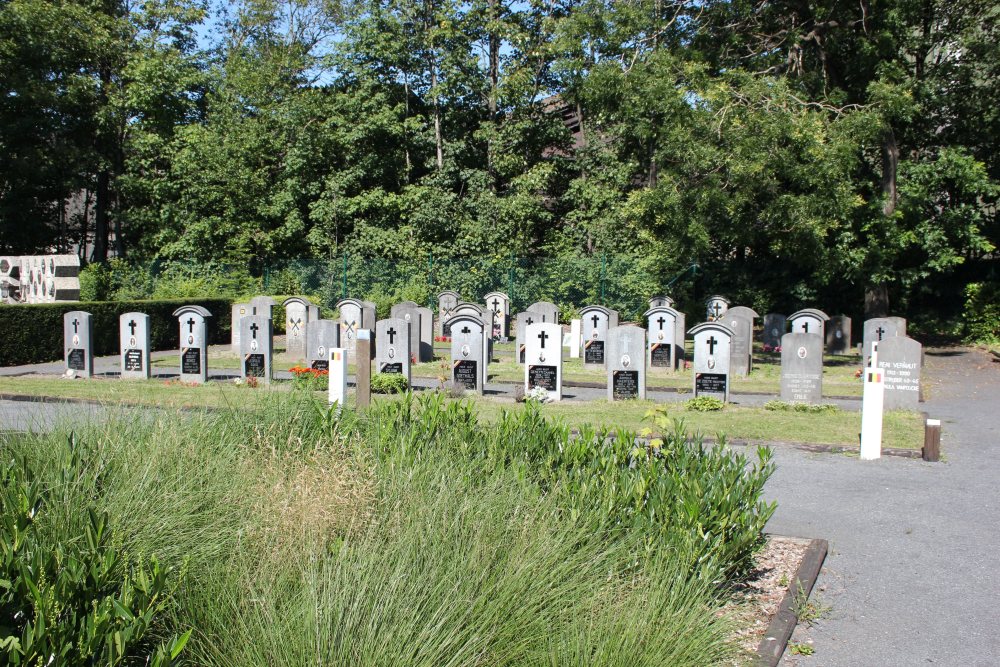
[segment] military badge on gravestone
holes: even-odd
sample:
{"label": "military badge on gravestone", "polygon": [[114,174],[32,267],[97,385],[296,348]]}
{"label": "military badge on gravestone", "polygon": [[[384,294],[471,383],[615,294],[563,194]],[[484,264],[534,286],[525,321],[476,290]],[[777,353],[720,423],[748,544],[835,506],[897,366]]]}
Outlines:
{"label": "military badge on gravestone", "polygon": [[797,351],[797,354],[800,359],[804,359],[806,358],[808,354],[807,350],[804,346],[800,346]]}

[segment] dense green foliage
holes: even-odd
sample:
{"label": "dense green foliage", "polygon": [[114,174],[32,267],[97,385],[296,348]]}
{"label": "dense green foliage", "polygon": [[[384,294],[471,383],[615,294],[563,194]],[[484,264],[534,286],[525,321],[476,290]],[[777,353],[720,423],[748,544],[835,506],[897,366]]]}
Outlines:
{"label": "dense green foliage", "polygon": [[150,315],[150,337],[152,350],[179,348],[179,321],[173,314],[176,309],[187,304],[201,305],[214,315],[207,320],[208,340],[210,344],[228,343],[230,339],[231,318],[230,301],[226,299],[206,297],[195,299],[148,301],[117,301],[62,303],[8,306],[0,304],[0,330],[5,331],[5,342],[0,348],[0,367],[62,360],[64,342],[63,317],[66,312],[81,310],[91,313],[93,330],[92,346],[94,355],[119,354],[119,316],[127,312],[141,312]]}
{"label": "dense green foliage", "polygon": [[[326,259],[346,253],[425,265],[430,255],[480,261],[497,289],[506,283],[493,264],[514,254],[563,259],[611,256],[637,268],[638,283],[621,289],[656,293],[694,263],[702,269],[668,285],[677,299],[695,302],[717,289],[761,312],[819,305],[828,312],[894,311],[942,328],[962,315],[963,289],[971,281],[995,283],[1000,121],[1000,8],[991,0],[879,0],[875,2],[688,0],[517,2],[506,0],[339,0],[230,1],[210,15],[194,0],[145,3],[11,0],[0,6],[0,148],[9,159],[0,164],[0,252],[25,252],[84,243],[93,259],[125,254],[142,267],[159,261],[233,267],[235,283],[295,259]],[[586,272],[558,274],[559,282],[593,285]],[[173,289],[217,289],[194,279]]]}
{"label": "dense green foliage", "polygon": [[396,373],[375,373],[371,378],[371,390],[373,393],[388,394],[393,394],[405,392],[409,388],[406,378],[402,374]]}
{"label": "dense green foliage", "polygon": [[182,657],[203,665],[295,665],[480,664],[485,655],[493,665],[731,665],[736,652],[729,622],[718,610],[725,582],[746,572],[773,506],[761,503],[761,488],[773,469],[766,453],[753,463],[725,448],[687,444],[680,429],[652,446],[637,446],[626,433],[614,440],[588,429],[577,435],[544,419],[535,405],[504,415],[496,425],[480,424],[470,402],[447,402],[438,394],[380,403],[364,414],[330,409],[295,391],[283,399],[261,398],[233,411],[110,415],[111,423],[75,424],[79,462],[65,466],[67,433],[27,434],[0,440],[0,458],[22,460],[42,488],[58,493],[60,502],[36,518],[40,544],[87,529],[91,514],[102,516],[119,552],[136,562],[145,555],[186,568],[149,633],[149,642],[164,642],[192,631]]}

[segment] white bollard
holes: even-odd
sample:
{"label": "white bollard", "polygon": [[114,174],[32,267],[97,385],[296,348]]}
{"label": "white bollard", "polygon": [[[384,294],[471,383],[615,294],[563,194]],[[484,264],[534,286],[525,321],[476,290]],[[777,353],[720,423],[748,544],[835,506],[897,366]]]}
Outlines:
{"label": "white bollard", "polygon": [[346,348],[331,348],[329,351],[329,373],[328,378],[329,382],[328,397],[328,401],[331,405],[335,403],[338,405],[338,409],[342,409],[345,404],[347,389],[348,361]]}
{"label": "white bollard", "polygon": [[884,380],[884,371],[873,365],[865,369],[861,432],[860,455],[861,460],[872,460],[880,458],[883,422]]}

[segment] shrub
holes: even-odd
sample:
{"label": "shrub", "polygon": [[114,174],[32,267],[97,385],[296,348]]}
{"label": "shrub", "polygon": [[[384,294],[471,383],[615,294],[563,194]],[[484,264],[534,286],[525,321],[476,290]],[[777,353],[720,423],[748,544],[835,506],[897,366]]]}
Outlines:
{"label": "shrub", "polygon": [[93,347],[95,355],[117,354],[119,350],[119,315],[133,311],[147,313],[150,317],[150,329],[151,345],[154,350],[177,348],[179,332],[178,320],[172,314],[180,306],[193,303],[206,307],[213,315],[208,321],[209,343],[228,343],[230,339],[231,317],[231,302],[225,299],[203,298],[194,300],[82,302],[42,304],[0,305],[0,331],[4,332],[6,340],[0,348],[0,367],[59,360],[63,358],[63,315],[67,312],[79,310],[89,312],[93,317]]}
{"label": "shrub", "polygon": [[371,379],[371,392],[381,394],[393,394],[405,392],[408,388],[407,380],[404,375],[396,373],[375,373]]}
{"label": "shrub", "polygon": [[838,406],[831,404],[815,404],[793,403],[776,400],[768,401],[764,406],[765,409],[771,411],[777,411],[811,413],[818,413],[835,412],[841,410]]}
{"label": "shrub", "polygon": [[963,317],[965,324],[965,339],[971,343],[994,344],[1000,343],[1000,287],[995,283],[970,283],[965,290],[965,305]]}
{"label": "shrub", "polygon": [[703,412],[714,411],[718,411],[724,409],[725,403],[720,399],[709,396],[701,396],[690,399],[684,403],[687,410]]}

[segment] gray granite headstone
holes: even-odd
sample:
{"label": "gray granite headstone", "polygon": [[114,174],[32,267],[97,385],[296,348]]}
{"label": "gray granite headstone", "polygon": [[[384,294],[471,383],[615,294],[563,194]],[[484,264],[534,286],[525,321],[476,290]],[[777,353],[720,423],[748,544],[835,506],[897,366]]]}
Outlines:
{"label": "gray granite headstone", "polygon": [[580,314],[582,329],[582,353],[584,366],[599,367],[606,367],[607,336],[610,326],[611,311],[601,306],[588,306],[581,309]]}
{"label": "gray granite headstone", "polygon": [[922,344],[906,336],[895,336],[884,339],[878,344],[877,353],[878,366],[883,370],[885,387],[883,408],[887,410],[900,409],[915,410],[919,408],[922,361]]}
{"label": "gray granite headstone", "polygon": [[[407,328],[408,341],[407,350],[409,355],[415,356],[419,354],[420,346],[420,336],[421,324],[420,307],[415,303],[410,301],[398,304],[392,307],[390,313],[392,318],[400,319],[410,324]],[[377,354],[376,359],[381,358],[378,353],[382,338],[376,335],[376,346]],[[399,347],[397,342],[396,346],[398,351]]]}
{"label": "gray granite headstone", "polygon": [[713,295],[707,299],[705,303],[706,307],[706,319],[709,321],[720,321],[727,311],[731,302],[726,297],[719,295]]}
{"label": "gray granite headstone", "polygon": [[672,308],[674,304],[674,300],[670,297],[665,295],[658,295],[650,298],[649,301],[649,309],[653,309],[659,307],[667,307]]}
{"label": "gray granite headstone", "polygon": [[363,328],[370,330],[373,330],[377,322],[377,304],[371,301],[362,301],[362,320]]}
{"label": "gray granite headstone", "polygon": [[93,376],[92,317],[89,312],[81,311],[71,311],[64,314],[64,358],[67,371],[72,371],[74,375],[88,378]]}
{"label": "gray granite headstone", "polygon": [[885,318],[891,321],[895,324],[898,336],[907,336],[907,321],[905,318],[897,316],[889,316]]}
{"label": "gray granite headstone", "polygon": [[767,347],[771,351],[776,349],[781,346],[781,340],[786,332],[787,322],[787,318],[782,314],[774,313],[764,314],[761,340],[763,345]]}
{"label": "gray granite headstone", "polygon": [[397,317],[378,321],[376,328],[376,372],[383,373],[402,374],[406,379],[408,386],[411,381],[411,359],[413,355],[411,344],[413,339],[412,330],[420,324]]}
{"label": "gray granite headstone", "polygon": [[515,318],[515,360],[519,363],[524,363],[526,355],[526,327],[532,324],[538,323],[542,323],[542,317],[540,313],[530,311],[526,311],[518,314]]}
{"label": "gray granite headstone", "polygon": [[780,395],[783,402],[817,404],[822,401],[823,351],[823,340],[818,334],[796,333],[787,333],[782,337]]}
{"label": "gray granite headstone", "polygon": [[423,363],[433,361],[434,355],[433,349],[434,339],[434,330],[433,311],[429,308],[420,306],[417,310],[420,315],[420,338],[419,361]]}
{"label": "gray granite headstone", "polygon": [[484,389],[485,360],[484,355],[484,325],[482,320],[473,315],[465,314],[452,317],[447,323],[451,332],[451,378],[457,386],[482,394]]}
{"label": "gray granite headstone", "polygon": [[635,399],[644,400],[646,396],[646,330],[635,326],[614,326],[608,332],[607,364],[608,376],[608,401]]}
{"label": "gray granite headstone", "polygon": [[494,330],[493,335],[494,339],[502,340],[509,337],[510,327],[510,297],[504,292],[495,291],[489,293],[484,296],[485,308],[493,312]]}
{"label": "gray granite headstone", "polygon": [[694,348],[693,375],[694,396],[711,396],[727,402],[730,394],[730,366],[732,330],[722,322],[706,322],[693,327],[689,332],[693,337]]}
{"label": "gray granite headstone", "polygon": [[339,348],[340,327],[338,321],[322,319],[318,320],[310,320],[306,327],[306,361],[312,369],[329,371],[329,354],[331,349]]}
{"label": "gray granite headstone", "polygon": [[676,310],[677,316],[675,330],[675,368],[679,369],[682,368],[686,356],[685,343],[687,329],[686,326],[686,314]]}
{"label": "gray granite headstone", "polygon": [[265,315],[251,315],[241,319],[241,336],[240,369],[241,378],[255,377],[261,382],[269,384],[272,378],[273,370],[273,320]]}
{"label": "gray granite headstone", "polygon": [[335,305],[339,312],[340,334],[340,347],[353,354],[356,350],[357,332],[364,328],[363,323],[363,304],[359,300],[348,298],[340,301]]}
{"label": "gray granite headstone", "polygon": [[460,294],[452,290],[445,290],[438,295],[438,327],[439,335],[444,336],[449,336],[450,334],[445,325],[446,321],[455,315],[454,310],[461,300]]}
{"label": "gray granite headstone", "polygon": [[730,307],[722,317],[722,321],[727,324],[734,334],[732,339],[730,372],[736,376],[747,377],[752,369],[753,321],[760,316],[756,312],[749,308],[741,306]]}
{"label": "gray granite headstone", "polygon": [[185,383],[200,384],[207,382],[208,375],[207,370],[207,331],[206,318],[212,316],[208,310],[200,306],[183,306],[174,311],[173,315],[178,318],[179,331],[180,371],[180,380]]}
{"label": "gray granite headstone", "polygon": [[293,359],[300,360],[305,360],[305,345],[306,327],[309,320],[309,308],[312,304],[300,297],[290,297],[283,302],[285,313],[285,325],[286,339],[285,348],[286,354]]}
{"label": "gray granite headstone", "polygon": [[677,347],[676,338],[678,313],[673,308],[665,306],[651,308],[644,315],[648,330],[648,337],[647,366],[652,370],[673,371],[677,366]]}
{"label": "gray granite headstone", "polygon": [[277,305],[277,301],[273,297],[267,296],[258,296],[251,299],[250,303],[251,309],[250,314],[257,315],[262,315],[269,318],[273,318],[273,308]]}
{"label": "gray granite headstone", "polygon": [[832,316],[825,329],[826,347],[827,353],[833,355],[846,355],[852,352],[851,335],[852,320],[849,316],[843,315]]}
{"label": "gray granite headstone", "polygon": [[148,379],[150,375],[150,320],[148,314],[136,312],[128,312],[119,316],[119,323],[121,366],[121,378],[126,379]]}
{"label": "gray granite headstone", "polygon": [[231,313],[231,350],[235,353],[239,354],[240,344],[240,319],[247,315],[252,314],[252,307],[250,303],[233,303]]}
{"label": "gray granite headstone", "polygon": [[559,323],[559,310],[557,306],[550,302],[541,301],[533,304],[526,309],[527,312],[532,312],[537,313],[542,317],[542,321],[548,323]]}
{"label": "gray granite headstone", "polygon": [[820,335],[821,339],[825,339],[825,325],[829,318],[824,312],[813,308],[808,308],[797,311],[788,317],[789,331],[792,333],[807,333]]}
{"label": "gray granite headstone", "polygon": [[556,323],[543,323],[539,321],[528,325],[524,331],[525,349],[525,382],[524,386],[526,393],[538,387],[547,391],[547,399],[555,401],[561,400],[562,380],[562,328]]}
{"label": "gray granite headstone", "polygon": [[890,318],[873,318],[865,321],[863,327],[863,366],[867,368],[871,354],[871,347],[873,342],[881,342],[887,339],[903,335],[899,333],[896,320]]}

